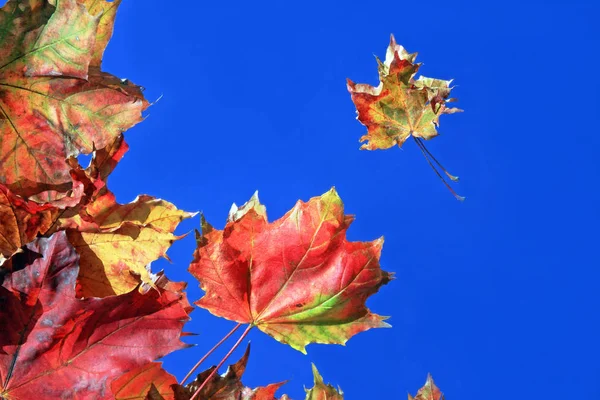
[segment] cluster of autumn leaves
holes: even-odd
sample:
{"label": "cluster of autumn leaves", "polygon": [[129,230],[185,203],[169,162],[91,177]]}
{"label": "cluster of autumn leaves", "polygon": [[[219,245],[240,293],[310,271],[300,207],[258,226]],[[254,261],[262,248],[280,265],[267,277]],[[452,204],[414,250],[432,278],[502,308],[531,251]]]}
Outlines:
{"label": "cluster of autumn leaves", "polygon": [[[128,149],[122,133],[140,121],[148,105],[139,86],[101,71],[102,54],[110,38],[120,0],[9,0],[0,12],[0,399],[64,398],[117,399],[273,399],[282,383],[251,389],[240,382],[249,356],[249,350],[221,376],[215,366],[201,373],[190,383],[179,382],[155,360],[186,346],[181,340],[182,330],[193,308],[187,300],[184,283],[171,282],[162,272],[152,272],[150,262],[165,256],[168,248],[181,237],[173,234],[181,220],[195,216],[159,199],[142,194],[129,204],[119,204],[107,185],[108,178]],[[354,218],[344,214],[343,203],[333,188],[323,195],[295,205],[286,215],[271,224],[257,196],[239,208],[234,205],[223,230],[216,230],[201,217],[202,231],[196,233],[197,245],[189,270],[206,294],[195,304],[222,318],[254,327],[302,352],[309,343],[345,343],[351,336],[368,329],[388,326],[382,317],[365,308],[365,300],[393,277],[378,266],[383,239],[367,242],[348,242],[345,233]],[[348,83],[361,120],[369,129],[367,148],[383,148],[402,143],[409,137],[433,137],[440,113],[453,112],[444,106],[450,91],[449,81],[412,79],[419,64],[392,40],[385,63],[379,63],[383,89]],[[342,392],[325,383],[313,365],[314,387],[307,391],[307,399],[342,399]],[[401,118],[398,109],[376,114],[400,103],[397,99],[384,108],[389,96],[403,96],[404,104],[423,103],[420,111],[414,107]],[[414,399],[441,399],[441,394],[430,378]],[[92,153],[88,167],[81,166],[76,156]],[[411,88],[399,92],[400,81]]]}

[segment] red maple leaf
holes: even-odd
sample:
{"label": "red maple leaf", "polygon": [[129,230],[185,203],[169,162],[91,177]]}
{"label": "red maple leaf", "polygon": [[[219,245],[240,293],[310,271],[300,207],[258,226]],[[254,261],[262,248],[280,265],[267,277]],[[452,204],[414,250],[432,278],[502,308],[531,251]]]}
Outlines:
{"label": "red maple leaf", "polygon": [[189,270],[198,279],[205,294],[196,304],[219,316],[242,323],[249,323],[278,340],[302,352],[309,343],[344,343],[355,334],[373,328],[390,326],[384,322],[386,318],[370,312],[365,305],[365,300],[391,279],[391,275],[380,269],[379,260],[383,239],[367,242],[348,242],[345,233],[354,217],[344,215],[343,204],[334,189],[305,203],[300,202],[282,218],[272,223],[267,222],[265,209],[255,197],[240,209],[233,209],[224,231],[215,230],[204,222],[202,235],[198,235],[198,247]]}
{"label": "red maple leaf", "polygon": [[123,295],[104,298],[79,299],[75,297],[75,286],[78,274],[78,255],[69,244],[64,232],[58,232],[50,238],[41,238],[29,244],[24,253],[13,259],[13,271],[5,276],[0,291],[0,398],[19,400],[55,398],[104,399],[112,398],[110,385],[113,380],[128,371],[186,346],[180,341],[181,330],[190,310],[183,294],[166,290],[166,285],[142,294],[136,290]]}

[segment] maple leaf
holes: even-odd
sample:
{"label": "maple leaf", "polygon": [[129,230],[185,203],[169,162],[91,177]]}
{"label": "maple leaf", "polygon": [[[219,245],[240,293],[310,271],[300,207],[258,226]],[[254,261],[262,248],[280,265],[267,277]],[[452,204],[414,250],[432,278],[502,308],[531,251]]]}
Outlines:
{"label": "maple leaf", "polygon": [[[10,190],[0,183],[0,257],[9,258],[24,245],[35,239],[38,234],[44,234],[52,225],[57,211],[52,205],[42,205],[22,198],[14,194]],[[0,266],[4,263],[0,262]]]}
{"label": "maple leaf", "polygon": [[305,400],[343,400],[343,393],[340,389],[336,390],[333,386],[329,384],[325,384],[315,365],[312,363],[312,368],[314,379],[314,385],[312,389],[306,390],[307,394]]}
{"label": "maple leaf", "polygon": [[0,40],[0,181],[16,193],[25,196],[39,195],[40,200],[50,201],[71,188],[69,168],[64,159],[103,148],[122,132],[141,121],[141,113],[148,105],[139,87],[100,71],[95,65],[107,41],[108,31],[112,30],[112,18],[109,13],[93,16],[86,10],[86,6],[73,0],[29,0],[10,0],[0,11],[0,23],[3,27]]}
{"label": "maple leaf", "polygon": [[13,271],[5,276],[0,291],[0,397],[13,400],[41,398],[70,398],[103,399],[112,398],[110,387],[112,381],[126,372],[186,346],[180,339],[182,326],[189,318],[184,294],[161,289],[142,294],[136,291],[103,299],[80,299],[75,297],[75,286],[78,273],[78,255],[67,241],[65,232],[59,232],[48,238],[40,238],[28,245],[19,265],[13,265]]}
{"label": "maple leaf", "polygon": [[92,223],[67,230],[68,239],[81,256],[82,264],[86,267],[81,269],[78,281],[80,285],[78,294],[84,297],[102,297],[129,292],[142,282],[151,284],[152,276],[147,265],[160,257],[168,258],[166,252],[173,242],[186,236],[176,236],[172,232],[180,221],[196,215],[179,210],[171,203],[145,195],[139,196],[133,202],[123,205],[116,203],[114,196],[109,192],[103,196],[101,201],[94,202],[91,206],[97,214],[91,214]]}
{"label": "maple leaf", "polygon": [[408,393],[408,400],[444,400],[444,396],[440,390],[435,384],[431,375],[428,375],[425,385],[418,391],[416,397],[413,397]]}
{"label": "maple leaf", "polygon": [[380,84],[376,87],[366,84],[356,84],[349,79],[347,81],[347,88],[356,107],[358,120],[367,127],[367,134],[360,138],[360,142],[367,142],[360,147],[367,150],[387,149],[395,145],[401,147],[409,137],[413,138],[430,165],[452,193],[460,200],[464,199],[456,194],[431,162],[435,162],[451,180],[458,181],[458,177],[449,174],[446,170],[427,149],[422,139],[428,140],[438,135],[439,117],[443,114],[449,114],[463,110],[447,107],[446,103],[456,100],[448,98],[452,89],[450,85],[452,81],[421,77],[415,80],[414,78],[421,64],[415,63],[416,53],[408,53],[402,46],[398,45],[392,34],[384,63],[378,57]]}
{"label": "maple leaf", "polygon": [[121,134],[109,145],[103,149],[95,151],[88,167],[83,169],[75,159],[69,159],[74,186],[79,186],[79,195],[71,199],[79,203],[58,213],[49,233],[66,230],[69,239],[80,255],[82,267],[79,276],[78,295],[84,297],[102,297],[129,292],[141,283],[152,285],[152,274],[147,265],[161,256],[166,258],[166,251],[173,242],[183,237],[174,235],[173,232],[181,221],[196,214],[179,210],[171,203],[145,195],[138,196],[134,201],[128,204],[118,204],[113,193],[108,190],[106,183],[108,176],[129,148]]}
{"label": "maple leaf", "polygon": [[328,192],[305,203],[300,201],[282,218],[272,223],[268,223],[264,206],[260,204],[256,195],[242,208],[233,207],[224,231],[215,230],[203,220],[203,234],[197,233],[198,246],[189,270],[198,279],[205,294],[196,304],[218,316],[242,323],[249,323],[278,340],[306,354],[305,346],[310,343],[332,343],[343,344],[355,334],[373,328],[390,326],[383,321],[387,318],[371,313],[365,306],[365,300],[393,277],[380,269],[379,260],[383,239],[367,242],[350,242],[346,240],[346,231],[354,217],[344,215],[343,203],[333,188]]}

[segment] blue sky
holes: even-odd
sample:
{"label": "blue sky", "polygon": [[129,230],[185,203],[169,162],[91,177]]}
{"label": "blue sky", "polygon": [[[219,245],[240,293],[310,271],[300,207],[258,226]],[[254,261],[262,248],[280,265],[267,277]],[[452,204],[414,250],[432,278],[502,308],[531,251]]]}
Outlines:
{"label": "blue sky", "polygon": [[[299,199],[307,200],[335,186],[356,221],[348,232],[351,240],[370,240],[385,235],[382,266],[398,277],[367,302],[374,312],[391,316],[392,329],[373,330],[354,337],[346,346],[310,345],[307,357],[257,331],[250,333],[253,347],[244,381],[251,387],[289,379],[281,392],[303,399],[303,385],[312,386],[310,362],[315,362],[326,380],[342,387],[347,399],[402,398],[421,387],[430,371],[448,400],[526,398],[600,398],[599,333],[599,278],[598,227],[600,213],[598,109],[599,105],[598,61],[600,4],[592,2],[367,2],[349,1],[177,2],[126,0],[121,7],[114,37],[105,56],[104,69],[146,87],[149,99],[163,98],[149,110],[149,119],[126,134],[131,149],[110,179],[110,187],[124,203],[141,193],[162,197],[189,211],[202,210],[212,224],[222,229],[231,202],[244,203],[257,188],[272,220],[280,217]],[[401,150],[360,152],[358,139],[366,130],[358,121],[344,81],[348,77],[359,83],[378,84],[374,54],[384,56],[390,33],[411,52],[419,52],[423,75],[456,81],[455,95],[465,113],[441,117],[441,135],[427,145],[452,173],[462,176],[456,190],[467,198],[463,204],[453,199],[433,173],[412,141]],[[165,366],[179,378],[235,324],[197,309],[186,329],[199,335],[188,339],[198,346],[166,357]],[[196,301],[202,293],[186,271],[194,248],[192,234],[169,249],[173,264],[156,262],[171,278],[189,280],[189,297]],[[197,218],[182,225],[180,233],[199,226]],[[216,364],[226,351],[226,346],[204,366]]]}

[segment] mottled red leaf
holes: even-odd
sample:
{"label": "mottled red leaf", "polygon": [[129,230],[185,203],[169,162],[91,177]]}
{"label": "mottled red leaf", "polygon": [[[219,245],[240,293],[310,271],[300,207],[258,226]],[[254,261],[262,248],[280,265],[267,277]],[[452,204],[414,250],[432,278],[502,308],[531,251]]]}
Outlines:
{"label": "mottled red leaf", "polygon": [[447,183],[435,167],[434,162],[453,182],[459,179],[449,173],[427,149],[422,139],[428,140],[438,135],[439,117],[443,114],[451,114],[462,110],[447,107],[446,103],[456,100],[449,98],[451,90],[451,81],[424,77],[414,78],[421,64],[415,63],[416,53],[409,53],[397,43],[392,35],[384,63],[378,59],[380,84],[376,87],[366,84],[356,84],[348,79],[347,86],[357,110],[358,120],[367,127],[367,134],[360,138],[361,142],[367,142],[360,148],[369,150],[390,148],[395,145],[401,147],[409,137],[413,137],[419,148],[435,172],[456,197],[462,200]]}
{"label": "mottled red leaf", "polygon": [[348,242],[345,233],[354,217],[344,215],[343,204],[334,189],[306,203],[299,201],[293,209],[280,219],[272,223],[267,222],[265,209],[256,197],[239,209],[233,208],[224,231],[220,231],[203,222],[203,235],[197,235],[198,246],[189,270],[198,279],[205,294],[196,304],[218,316],[242,323],[250,323],[277,340],[303,352],[308,343],[334,343],[343,344],[353,335],[371,328],[387,327],[384,317],[371,313],[365,305],[365,300],[391,279],[391,275],[380,269],[379,260],[383,239],[367,242]]}
{"label": "mottled red leaf", "polygon": [[40,238],[26,246],[26,252],[17,264],[13,258],[13,271],[4,277],[0,292],[0,391],[0,397],[18,400],[57,398],[104,399],[113,398],[110,385],[113,380],[127,372],[185,346],[180,340],[182,326],[189,317],[184,295],[159,288],[143,294],[138,291],[102,299],[80,299],[75,296],[75,286],[78,273],[78,255],[69,244],[64,232],[58,232],[50,238]]}
{"label": "mottled red leaf", "polygon": [[100,14],[93,16],[86,10],[86,6],[74,0],[29,0],[10,0],[0,11],[0,24],[3,28],[0,34],[0,166],[0,181],[20,195],[27,196],[43,193],[40,199],[53,200],[71,189],[70,168],[65,161],[68,157],[91,153],[94,148],[101,149],[113,141],[120,133],[141,121],[141,113],[148,106],[139,87],[100,71],[94,64],[105,43],[102,38],[108,34],[107,26],[113,24]]}

